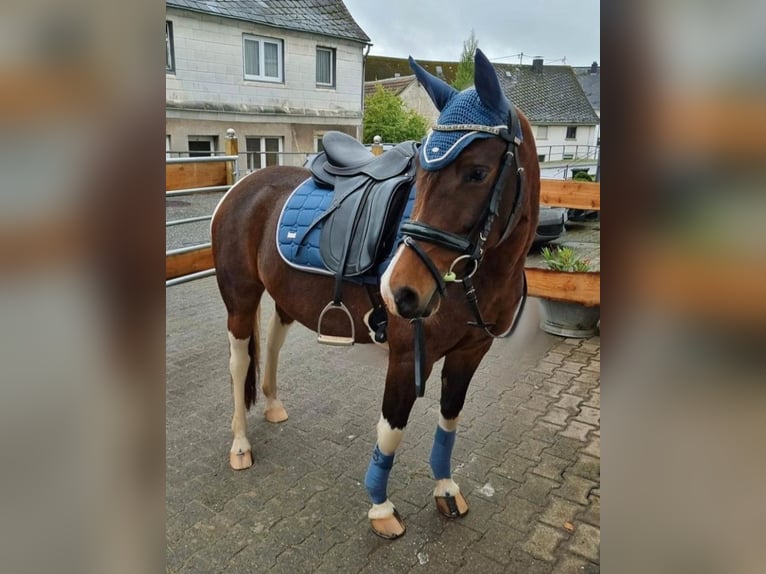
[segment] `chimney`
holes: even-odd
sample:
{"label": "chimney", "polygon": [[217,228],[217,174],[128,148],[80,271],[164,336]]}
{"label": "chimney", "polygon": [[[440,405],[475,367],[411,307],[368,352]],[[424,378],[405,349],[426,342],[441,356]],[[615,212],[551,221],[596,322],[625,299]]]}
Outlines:
{"label": "chimney", "polygon": [[590,74],[597,74],[599,71],[599,67],[597,62],[595,61],[594,61],[591,66],[590,70]]}
{"label": "chimney", "polygon": [[532,64],[532,71],[535,73],[542,73],[543,69],[543,59],[541,58],[534,58]]}

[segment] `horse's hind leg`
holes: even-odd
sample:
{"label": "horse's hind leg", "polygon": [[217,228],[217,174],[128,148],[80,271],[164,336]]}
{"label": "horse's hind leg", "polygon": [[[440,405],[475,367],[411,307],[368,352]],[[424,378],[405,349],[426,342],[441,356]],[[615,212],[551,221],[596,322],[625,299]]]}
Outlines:
{"label": "horse's hind leg", "polygon": [[265,364],[262,386],[263,393],[266,398],[265,415],[266,420],[273,423],[279,423],[287,420],[288,416],[281,401],[277,397],[277,388],[276,379],[279,353],[283,345],[288,331],[293,319],[277,306],[275,312],[271,318],[268,328]]}
{"label": "horse's hind leg", "polygon": [[233,443],[230,452],[230,463],[232,468],[236,470],[245,469],[253,465],[251,446],[246,434],[246,412],[255,400],[256,382],[258,370],[258,337],[256,309],[248,312],[236,313],[230,313],[228,319],[228,332],[230,351],[230,358],[229,365],[232,381],[232,390],[234,406],[234,412],[232,420]]}
{"label": "horse's hind leg", "polygon": [[453,480],[451,474],[451,460],[459,415],[463,408],[468,386],[481,360],[491,345],[491,340],[474,347],[453,351],[446,356],[442,375],[442,392],[440,404],[440,414],[430,457],[430,463],[433,475],[437,482],[434,491],[434,495],[437,507],[440,513],[451,518],[463,516],[468,512],[468,505],[458,486]]}

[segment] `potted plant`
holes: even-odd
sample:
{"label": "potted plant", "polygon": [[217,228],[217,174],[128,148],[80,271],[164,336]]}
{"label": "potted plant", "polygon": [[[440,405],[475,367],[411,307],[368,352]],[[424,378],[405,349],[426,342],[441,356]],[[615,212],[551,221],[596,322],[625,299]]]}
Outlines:
{"label": "potted plant", "polygon": [[[598,333],[598,324],[600,316],[600,306],[587,306],[580,303],[565,301],[559,301],[548,298],[540,298],[542,315],[540,326],[543,331],[553,334],[566,337],[579,338],[589,337]],[[557,246],[552,248],[546,246],[540,251],[547,268],[552,271],[568,273],[588,273],[592,267],[589,261],[580,257],[575,250],[570,247]]]}

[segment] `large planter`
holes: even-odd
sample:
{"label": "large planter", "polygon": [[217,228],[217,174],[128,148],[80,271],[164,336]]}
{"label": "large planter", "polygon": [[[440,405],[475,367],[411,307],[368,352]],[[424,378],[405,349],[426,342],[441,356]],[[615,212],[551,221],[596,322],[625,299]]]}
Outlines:
{"label": "large planter", "polygon": [[555,335],[574,338],[584,338],[593,336],[598,333],[598,324],[600,316],[600,306],[586,306],[578,303],[555,301],[548,299],[540,299],[541,309],[541,319],[540,326],[543,331]]}

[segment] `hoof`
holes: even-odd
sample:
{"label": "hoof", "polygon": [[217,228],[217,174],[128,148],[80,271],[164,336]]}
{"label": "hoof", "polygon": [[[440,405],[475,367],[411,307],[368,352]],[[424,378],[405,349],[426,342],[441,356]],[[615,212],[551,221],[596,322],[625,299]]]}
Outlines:
{"label": "hoof", "polygon": [[286,421],[288,417],[287,413],[283,406],[277,406],[264,411],[266,420],[271,423],[280,423]]}
{"label": "hoof", "polygon": [[370,522],[371,528],[374,533],[384,539],[395,539],[400,537],[405,533],[406,529],[404,522],[397,510],[394,509],[393,514],[384,518],[379,518],[371,519]]}
{"label": "hoof", "polygon": [[435,496],[435,500],[437,508],[442,515],[451,518],[456,518],[464,516],[469,510],[466,500],[461,493],[457,493],[455,496]]}
{"label": "hoof", "polygon": [[241,470],[246,469],[253,465],[252,454],[250,450],[245,452],[235,453],[230,453],[230,464],[233,470]]}

